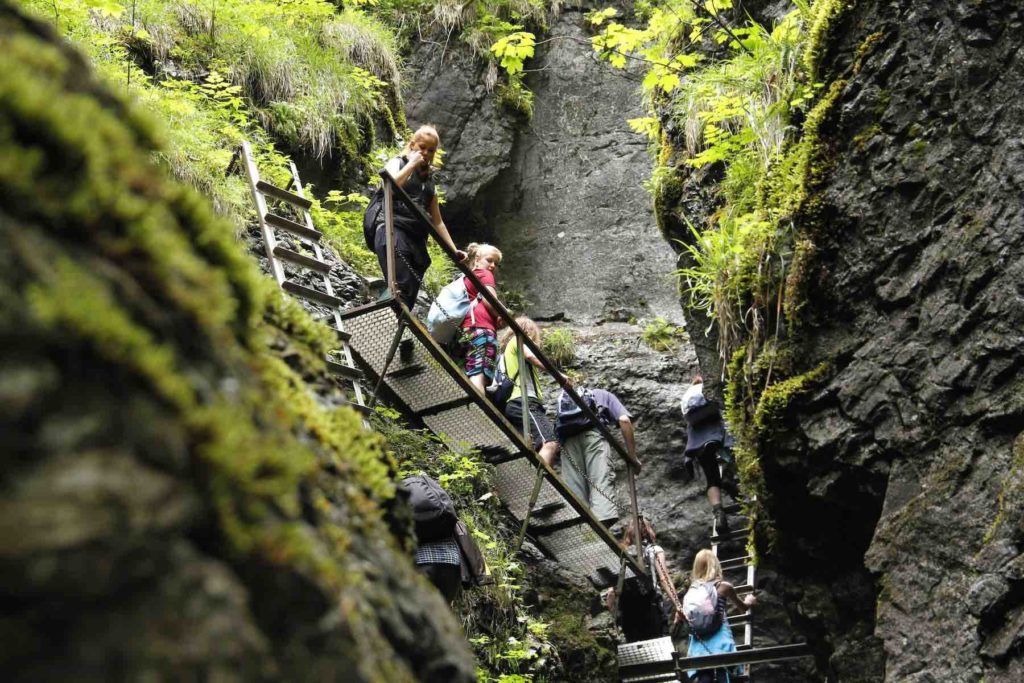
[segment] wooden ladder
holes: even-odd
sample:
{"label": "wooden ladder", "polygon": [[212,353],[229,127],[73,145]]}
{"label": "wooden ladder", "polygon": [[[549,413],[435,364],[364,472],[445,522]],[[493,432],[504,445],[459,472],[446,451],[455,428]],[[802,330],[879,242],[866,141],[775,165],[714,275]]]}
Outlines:
{"label": "wooden ladder", "polygon": [[[271,272],[281,289],[296,297],[329,309],[329,324],[335,332],[340,343],[336,358],[328,356],[325,361],[330,372],[350,384],[351,390],[347,404],[363,414],[364,418],[370,413],[361,382],[362,374],[355,364],[350,346],[350,337],[341,314],[345,301],[336,296],[330,280],[331,267],[324,259],[321,244],[322,233],[315,229],[310,212],[311,202],[304,194],[297,168],[292,161],[290,167],[294,191],[280,188],[261,179],[249,142],[242,141],[241,156],[257,213]],[[287,277],[285,263],[310,273],[323,289],[308,286]],[[298,220],[272,212],[268,206],[268,200],[290,206]],[[278,239],[277,231],[287,234],[288,238]]]}

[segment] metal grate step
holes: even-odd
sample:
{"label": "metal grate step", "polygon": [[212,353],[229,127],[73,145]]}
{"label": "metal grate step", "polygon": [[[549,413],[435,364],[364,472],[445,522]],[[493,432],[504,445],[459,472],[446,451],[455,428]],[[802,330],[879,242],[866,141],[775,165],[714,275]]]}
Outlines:
{"label": "metal grate step", "polygon": [[256,188],[264,194],[288,203],[302,210],[309,210],[312,206],[312,202],[308,199],[273,185],[260,179],[256,184]]}
{"label": "metal grate step", "polygon": [[419,375],[426,371],[426,367],[420,364],[413,364],[387,372],[387,377],[390,379],[394,379],[406,377],[411,377]]}
{"label": "metal grate step", "polygon": [[[534,536],[537,546],[547,555],[584,577],[596,576],[604,570],[617,577],[622,553],[617,540],[584,503],[575,497],[556,473],[543,465],[518,432],[490,402],[476,390],[464,373],[430,336],[423,324],[395,298],[340,312],[346,328],[351,334],[350,348],[369,381],[377,382],[383,374],[391,405],[407,416],[418,420],[433,433],[442,434],[456,452],[479,451],[494,468],[494,486],[500,500],[515,520],[521,523],[529,514],[531,522],[544,530]],[[386,361],[400,331],[399,343],[410,347],[409,357],[425,369],[416,375],[396,377],[391,375]],[[530,498],[537,480],[538,467],[543,475],[536,504],[530,513]],[[644,574],[634,558],[628,556],[627,565],[638,575]],[[392,363],[399,362],[398,353],[393,353]],[[581,517],[586,523],[575,523]]]}
{"label": "metal grate step", "polygon": [[331,269],[330,265],[313,257],[307,256],[287,248],[281,245],[277,245],[273,251],[274,255],[283,260],[303,267],[324,275],[328,274]]}
{"label": "metal grate step", "polygon": [[285,280],[281,286],[285,291],[301,298],[333,308],[340,308],[345,302],[337,297],[311,288],[300,284],[291,280]]}
{"label": "metal grate step", "polygon": [[322,233],[317,230],[309,228],[284,217],[269,212],[264,215],[265,222],[269,225],[283,230],[301,238],[314,242],[319,242],[322,237]]}

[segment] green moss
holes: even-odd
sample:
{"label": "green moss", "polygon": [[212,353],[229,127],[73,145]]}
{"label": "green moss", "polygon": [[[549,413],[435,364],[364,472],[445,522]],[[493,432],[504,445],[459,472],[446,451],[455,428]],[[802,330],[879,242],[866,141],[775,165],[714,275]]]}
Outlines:
{"label": "green moss", "polygon": [[830,370],[828,363],[822,363],[811,371],[795,376],[769,386],[761,395],[754,413],[754,425],[763,437],[766,432],[779,427],[787,409],[795,399],[820,386],[827,377]]}
{"label": "green moss", "polygon": [[1018,435],[1013,445],[1010,465],[1002,480],[998,496],[998,506],[996,515],[985,536],[984,541],[985,545],[993,541],[1000,531],[1009,530],[1017,539],[1021,538],[1024,520],[1024,431]]}
{"label": "green moss", "polygon": [[860,72],[863,66],[865,60],[881,42],[884,37],[883,33],[879,31],[868,35],[860,44],[855,52],[853,66],[853,73],[856,74]]}
{"label": "green moss", "polygon": [[811,20],[807,44],[804,51],[803,58],[806,70],[812,79],[820,78],[819,70],[823,54],[830,41],[832,33],[836,28],[838,21],[847,10],[854,5],[854,0],[820,0],[812,6],[813,16]]}
{"label": "green moss", "polygon": [[851,140],[853,146],[859,151],[863,151],[867,145],[872,139],[881,134],[881,127],[876,123],[872,123],[860,130]]}

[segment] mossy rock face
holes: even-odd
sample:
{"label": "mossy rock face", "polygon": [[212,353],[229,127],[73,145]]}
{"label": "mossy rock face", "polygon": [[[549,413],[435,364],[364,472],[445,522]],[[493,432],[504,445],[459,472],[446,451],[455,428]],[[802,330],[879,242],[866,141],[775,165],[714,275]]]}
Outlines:
{"label": "mossy rock face", "polygon": [[472,660],[457,624],[441,600],[417,574],[387,530],[383,510],[393,498],[393,465],[354,412],[329,408],[333,388],[322,367],[323,337],[295,322],[303,316],[284,305],[201,198],[165,177],[147,161],[159,131],[93,79],[83,61],[41,24],[24,19],[8,2],[0,2],[0,340],[0,434],[3,495],[0,499],[0,566],[4,607],[2,667],[12,679],[330,679],[351,681],[474,680]]}

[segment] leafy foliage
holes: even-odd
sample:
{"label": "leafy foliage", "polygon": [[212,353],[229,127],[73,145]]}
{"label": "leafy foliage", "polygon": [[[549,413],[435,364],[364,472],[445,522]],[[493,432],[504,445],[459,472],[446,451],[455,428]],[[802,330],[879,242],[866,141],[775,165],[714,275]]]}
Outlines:
{"label": "leafy foliage", "polygon": [[645,325],[641,335],[641,341],[654,350],[662,352],[673,352],[677,349],[680,342],[686,338],[685,330],[681,327],[675,325],[664,318],[659,316]]}
{"label": "leafy foliage", "polygon": [[543,331],[542,350],[555,364],[564,365],[574,360],[576,355],[575,339],[572,330],[568,328],[548,328]]}
{"label": "leafy foliage", "polygon": [[[607,11],[590,15],[602,31],[592,39],[596,52],[615,66],[625,66],[628,57],[644,62],[647,68],[643,86],[652,115],[629,121],[632,129],[659,143],[663,151],[648,186],[657,196],[666,194],[668,186],[679,181],[671,166],[671,143],[659,125],[666,111],[685,154],[680,163],[694,169],[719,164],[725,173],[721,186],[722,204],[707,226],[690,226],[690,237],[681,241],[693,264],[677,272],[693,307],[703,310],[718,324],[721,356],[728,359],[745,334],[763,338],[776,309],[780,309],[785,266],[791,252],[788,217],[795,204],[778,191],[766,202],[764,179],[773,173],[784,175],[795,171],[783,158],[793,119],[804,114],[822,84],[811,82],[800,55],[806,40],[810,5],[802,0],[772,29],[752,21],[738,26],[728,19],[733,4],[727,0],[700,2],[671,0],[644,5],[648,25],[639,30],[609,20],[615,14]],[[793,187],[785,178],[775,180],[779,188]]]}
{"label": "leafy foliage", "polygon": [[557,655],[548,637],[548,624],[540,620],[526,605],[527,577],[525,568],[516,557],[513,545],[517,530],[509,527],[498,500],[492,492],[493,469],[465,444],[449,444],[444,436],[436,436],[426,431],[412,430],[396,421],[397,412],[379,408],[374,427],[384,435],[388,451],[399,463],[399,477],[424,473],[436,479],[451,496],[461,520],[466,524],[481,549],[495,584],[464,591],[456,606],[477,656],[479,681],[486,683],[545,680],[558,664]]}

